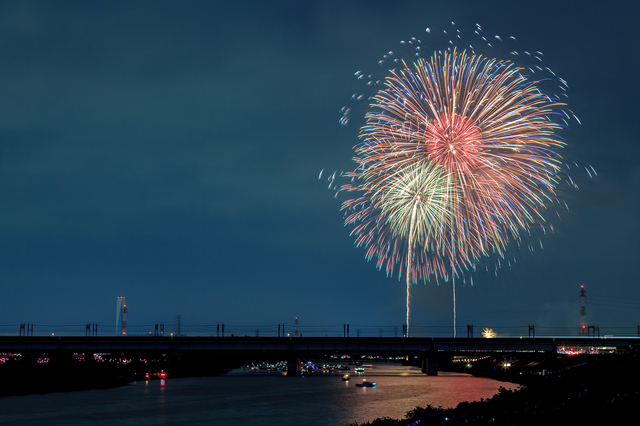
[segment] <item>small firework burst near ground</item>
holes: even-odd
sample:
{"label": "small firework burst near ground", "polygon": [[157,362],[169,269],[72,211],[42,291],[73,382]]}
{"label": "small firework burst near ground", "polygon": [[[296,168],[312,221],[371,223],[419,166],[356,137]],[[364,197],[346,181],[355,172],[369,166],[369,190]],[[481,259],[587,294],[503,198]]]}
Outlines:
{"label": "small firework burst near ground", "polygon": [[557,151],[565,145],[558,133],[565,103],[541,90],[541,78],[507,60],[498,60],[454,48],[435,53],[427,60],[419,58],[414,62],[396,60],[397,67],[381,82],[383,88],[373,96],[360,133],[361,142],[355,147],[357,168],[346,174],[352,181],[340,190],[359,193],[356,197],[343,202],[342,208],[346,213],[346,225],[352,226],[357,246],[365,246],[367,260],[375,259],[378,268],[385,268],[388,275],[405,273],[407,287],[407,334],[409,322],[410,283],[421,281],[453,278],[455,299],[455,276],[474,268],[478,261],[495,253],[502,259],[509,243],[520,240],[523,233],[528,234],[535,223],[544,223],[547,206],[555,200],[562,160]]}

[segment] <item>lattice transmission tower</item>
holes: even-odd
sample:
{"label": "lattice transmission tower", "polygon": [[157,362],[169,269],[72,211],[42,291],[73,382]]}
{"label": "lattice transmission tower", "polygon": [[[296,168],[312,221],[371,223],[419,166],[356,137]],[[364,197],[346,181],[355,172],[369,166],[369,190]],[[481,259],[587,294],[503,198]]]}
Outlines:
{"label": "lattice transmission tower", "polygon": [[580,303],[580,321],[579,336],[588,336],[588,330],[586,312],[586,290],[584,290],[584,285],[582,285],[579,293]]}

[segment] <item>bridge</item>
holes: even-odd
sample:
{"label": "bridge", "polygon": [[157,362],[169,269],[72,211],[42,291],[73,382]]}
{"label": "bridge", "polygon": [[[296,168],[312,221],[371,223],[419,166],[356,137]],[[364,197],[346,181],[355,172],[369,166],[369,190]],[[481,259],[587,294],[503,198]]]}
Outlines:
{"label": "bridge", "polygon": [[628,349],[640,343],[640,337],[603,338],[588,337],[498,338],[394,337],[251,337],[247,336],[207,337],[131,336],[105,337],[87,336],[0,336],[0,353],[44,354],[67,353],[165,354],[170,355],[191,354],[239,356],[279,356],[298,368],[300,359],[310,359],[334,355],[366,356],[417,356],[422,358],[424,373],[437,375],[437,356],[476,355],[499,353],[554,353],[563,348],[607,348],[619,351]]}

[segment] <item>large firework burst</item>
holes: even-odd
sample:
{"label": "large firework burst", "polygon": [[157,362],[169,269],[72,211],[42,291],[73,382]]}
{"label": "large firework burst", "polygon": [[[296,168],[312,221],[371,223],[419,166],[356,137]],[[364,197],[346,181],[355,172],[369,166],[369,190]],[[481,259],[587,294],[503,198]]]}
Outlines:
{"label": "large firework burst", "polygon": [[554,150],[565,145],[556,133],[561,126],[552,120],[562,103],[539,90],[539,80],[529,78],[510,61],[501,61],[453,49],[410,64],[404,63],[385,80],[385,88],[374,96],[360,133],[361,143],[355,147],[357,168],[348,175],[354,184],[343,186],[342,190],[361,191],[360,197],[346,201],[341,208],[348,212],[345,224],[355,224],[356,244],[366,246],[368,259],[376,257],[378,268],[384,267],[391,276],[396,268],[407,273],[407,331],[409,322],[409,283],[433,277],[439,279],[471,267],[481,258],[494,252],[503,257],[508,241],[518,239],[535,221],[544,221],[543,213],[559,181],[560,157]]}

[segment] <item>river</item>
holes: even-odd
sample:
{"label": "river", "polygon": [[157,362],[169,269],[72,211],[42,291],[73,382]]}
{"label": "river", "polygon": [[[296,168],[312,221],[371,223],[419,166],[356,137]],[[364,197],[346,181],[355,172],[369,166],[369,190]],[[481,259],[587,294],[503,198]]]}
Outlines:
{"label": "river", "polygon": [[[474,401],[493,396],[501,386],[512,390],[518,385],[457,373],[443,373],[430,377],[420,373],[418,368],[380,362],[367,369],[362,376],[351,375],[350,381],[343,381],[340,373],[321,373],[305,377],[285,377],[281,373],[253,372],[234,370],[225,375],[211,377],[140,381],[121,388],[0,398],[0,425],[48,425],[276,425],[343,426],[356,421],[360,423],[384,416],[403,418],[406,412],[416,407],[430,405],[454,408],[460,401]],[[377,383],[376,388],[356,387],[364,379]]]}

